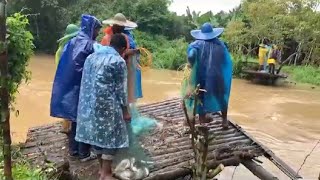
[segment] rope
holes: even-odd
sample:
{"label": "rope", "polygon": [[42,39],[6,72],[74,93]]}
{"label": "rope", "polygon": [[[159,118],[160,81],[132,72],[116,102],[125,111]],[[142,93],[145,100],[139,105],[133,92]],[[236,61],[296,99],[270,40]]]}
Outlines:
{"label": "rope", "polygon": [[312,154],[315,149],[320,143],[320,138],[312,149],[309,154],[305,155],[307,156],[305,157],[303,162],[298,170],[296,174],[297,177],[299,173],[302,168],[306,162],[306,161],[311,154]]}

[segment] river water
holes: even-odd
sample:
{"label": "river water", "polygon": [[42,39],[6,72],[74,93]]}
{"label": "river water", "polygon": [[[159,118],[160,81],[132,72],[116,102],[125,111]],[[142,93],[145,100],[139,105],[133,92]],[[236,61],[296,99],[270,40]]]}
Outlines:
{"label": "river water", "polygon": [[[276,154],[296,170],[300,167],[306,156],[311,150],[320,138],[320,91],[316,89],[312,89],[308,87],[287,86],[283,87],[274,87],[255,85],[243,80],[233,80],[229,112],[230,118],[241,126],[258,140],[269,148]],[[54,59],[53,56],[43,55],[38,55],[32,58],[30,65],[30,69],[32,72],[32,79],[30,83],[21,86],[17,99],[16,107],[19,111],[19,117],[12,116],[11,123],[13,141],[16,143],[25,141],[28,128],[49,123],[57,122],[58,119],[50,118],[49,111],[52,83],[55,71]],[[179,72],[164,70],[148,70],[143,73],[143,89],[144,97],[140,103],[149,103],[163,100],[178,96],[182,76]],[[306,161],[300,172],[304,179],[313,180],[318,178],[320,171],[320,146],[318,146]],[[235,168],[226,168],[218,179],[230,180],[235,171],[233,179],[245,179],[252,180],[257,179],[246,169],[241,166],[234,170]],[[287,179],[286,176],[266,160],[262,159],[266,168],[281,179]]]}

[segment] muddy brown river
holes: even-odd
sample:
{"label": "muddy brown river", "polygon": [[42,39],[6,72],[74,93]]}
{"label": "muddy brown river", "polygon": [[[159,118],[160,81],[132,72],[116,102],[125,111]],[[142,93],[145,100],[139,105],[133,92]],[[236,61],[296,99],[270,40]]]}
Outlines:
{"label": "muddy brown river", "polygon": [[[304,159],[320,138],[320,90],[312,89],[307,86],[293,86],[271,87],[252,84],[248,81],[234,79],[233,81],[229,112],[230,118],[241,126],[258,140],[269,148],[277,155],[290,165],[294,170],[298,170]],[[32,58],[30,65],[30,69],[32,72],[32,79],[30,83],[21,86],[17,99],[16,107],[20,112],[18,117],[12,117],[11,122],[13,141],[16,143],[25,141],[27,129],[31,127],[56,122],[59,120],[50,117],[49,112],[52,83],[55,71],[54,57],[46,55],[38,55]],[[149,103],[167,99],[178,96],[182,74],[174,71],[162,70],[149,70],[143,72],[143,89],[144,97],[139,103]],[[300,172],[304,179],[315,180],[318,178],[320,171],[320,144],[310,156],[305,163]],[[219,175],[219,179],[224,180],[231,180],[234,173],[233,179],[242,179],[251,180],[258,179],[242,166],[241,166],[235,169],[234,167],[227,168]],[[278,170],[275,166],[262,158],[266,168],[281,179],[288,179],[285,175]]]}

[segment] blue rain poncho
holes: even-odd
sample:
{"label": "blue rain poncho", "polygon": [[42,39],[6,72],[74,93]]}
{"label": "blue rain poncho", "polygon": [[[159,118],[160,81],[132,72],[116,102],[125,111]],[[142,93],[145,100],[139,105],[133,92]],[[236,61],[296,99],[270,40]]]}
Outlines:
{"label": "blue rain poncho", "polygon": [[82,75],[83,66],[86,58],[93,52],[94,34],[95,29],[102,27],[100,21],[93,16],[87,15],[82,15],[81,24],[81,30],[77,36],[69,41],[65,46],[56,72],[53,84],[51,100],[50,113],[51,116],[54,117],[67,119],[72,121],[76,121],[80,87]]}
{"label": "blue rain poncho", "polygon": [[[141,78],[142,80],[141,73],[141,69],[137,67],[136,66],[135,77],[135,98],[138,99],[143,97],[142,89],[142,85]],[[128,36],[129,41],[130,49],[136,49],[137,47],[136,43],[135,42],[134,37],[131,31],[127,30],[125,30],[124,33],[125,34]],[[138,65],[140,62],[140,56],[138,55],[136,57]]]}
{"label": "blue rain poncho", "polygon": [[75,139],[80,142],[108,149],[121,148],[127,148],[129,145],[129,139],[125,121],[123,118],[123,113],[122,108],[127,105],[127,94],[126,90],[127,82],[127,70],[126,63],[124,60],[114,48],[107,46],[103,46],[99,44],[95,44],[94,47],[95,52],[88,57],[85,63],[83,73],[83,78],[81,84],[80,97],[78,109],[77,126],[77,131]]}
{"label": "blue rain poncho", "polygon": [[203,115],[207,113],[212,113],[227,110],[228,106],[229,99],[231,87],[232,77],[232,62],[230,54],[227,48],[223,42],[216,38],[211,40],[197,40],[189,45],[188,50],[188,56],[189,62],[192,66],[192,70],[190,82],[194,89],[199,83],[201,89],[205,89],[207,91],[200,94],[199,98],[200,102],[197,106],[197,114]]}

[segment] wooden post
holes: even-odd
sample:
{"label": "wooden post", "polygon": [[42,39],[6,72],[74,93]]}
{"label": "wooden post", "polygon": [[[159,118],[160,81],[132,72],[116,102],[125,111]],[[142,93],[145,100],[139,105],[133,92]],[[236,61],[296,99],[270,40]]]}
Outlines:
{"label": "wooden post", "polygon": [[196,123],[196,110],[198,102],[198,96],[200,91],[205,91],[201,89],[200,90],[200,85],[197,85],[196,89],[195,90],[192,94],[193,97],[194,95],[194,103],[193,116],[191,120],[188,116],[187,109],[183,98],[183,108],[186,118],[188,124],[190,128],[191,140],[193,150],[194,154],[195,163],[193,165],[193,179],[198,180],[205,180],[209,178],[213,178],[214,177],[222,171],[224,166],[222,165],[217,165],[219,166],[215,169],[209,169],[208,166],[208,150],[210,142],[214,140],[215,139],[214,134],[210,134],[209,129],[209,127],[205,125],[195,125]]}
{"label": "wooden post", "polygon": [[6,0],[1,0],[0,3],[0,33],[1,47],[4,49],[1,49],[0,56],[0,81],[1,79],[0,86],[0,96],[1,102],[0,109],[1,107],[1,112],[0,116],[1,120],[3,136],[3,144],[4,164],[4,175],[6,180],[13,180],[12,175],[11,152],[11,140],[10,125],[9,118],[10,120],[9,101],[9,93],[7,88],[8,82],[8,59],[7,55],[6,34],[7,30],[6,29]]}

